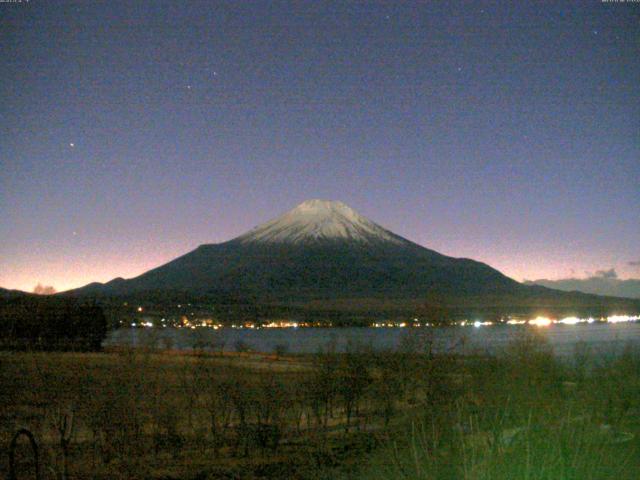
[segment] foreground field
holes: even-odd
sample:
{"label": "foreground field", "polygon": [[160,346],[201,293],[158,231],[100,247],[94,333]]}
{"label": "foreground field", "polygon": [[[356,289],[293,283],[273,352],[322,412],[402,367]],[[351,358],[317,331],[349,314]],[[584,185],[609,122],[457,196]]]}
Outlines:
{"label": "foreground field", "polygon": [[[38,445],[40,478],[140,478],[187,479],[204,478],[519,479],[636,479],[640,466],[640,354],[630,349],[609,358],[594,358],[583,345],[569,362],[560,363],[542,340],[527,334],[511,344],[501,356],[466,358],[430,354],[428,338],[416,338],[395,352],[373,352],[353,346],[346,355],[327,352],[306,356],[180,354],[147,350],[94,353],[0,353],[0,443],[8,446],[15,432],[24,427],[33,433]],[[17,478],[33,478],[34,464],[28,443],[22,438],[15,449]],[[9,474],[7,455],[0,462],[0,478]]]}
{"label": "foreground field", "polygon": [[[41,478],[308,478],[372,447],[371,432],[380,428],[391,415],[390,396],[378,396],[375,392],[388,386],[381,381],[390,369],[382,365],[382,357],[362,352],[340,355],[328,353],[305,357],[280,357],[249,354],[216,355],[123,350],[101,353],[0,353],[1,406],[0,443],[9,445],[12,435],[21,428],[28,428],[39,444]],[[18,446],[18,470],[34,470],[26,440]],[[9,472],[4,458],[0,467],[0,478]]]}
{"label": "foreground field", "polygon": [[396,479],[531,480],[638,479],[640,470],[640,352],[630,347],[607,358],[592,356],[584,345],[578,347],[570,363],[559,363],[546,347],[532,336],[512,343],[500,358],[486,358],[464,364],[465,385],[454,398],[434,397],[435,403],[417,416],[405,419],[402,427],[391,434],[391,441],[370,456],[357,478],[369,480]]}

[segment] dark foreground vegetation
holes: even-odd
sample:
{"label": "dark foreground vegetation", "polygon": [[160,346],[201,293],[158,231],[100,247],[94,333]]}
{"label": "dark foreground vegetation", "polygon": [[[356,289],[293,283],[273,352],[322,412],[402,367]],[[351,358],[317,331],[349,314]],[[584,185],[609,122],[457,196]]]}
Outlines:
{"label": "dark foreground vegetation", "polygon": [[0,349],[21,350],[69,350],[96,351],[101,349],[101,344],[107,333],[107,321],[102,309],[94,303],[88,303],[73,299],[48,296],[24,295],[0,299]]}
{"label": "dark foreground vegetation", "polygon": [[[15,432],[25,427],[38,443],[40,479],[102,478],[207,479],[273,478],[450,479],[637,479],[640,468],[640,354],[630,348],[611,357],[595,356],[581,345],[572,360],[559,362],[543,341],[530,334],[517,339],[498,357],[459,357],[430,354],[430,339],[415,332],[396,352],[373,352],[353,346],[345,355],[327,351],[311,356],[264,356],[253,354],[176,353],[147,350],[96,353],[0,352],[0,444],[8,447]],[[33,478],[34,462],[29,443],[23,435],[14,449],[17,478]],[[9,457],[5,453],[0,462],[0,479],[9,475]]]}

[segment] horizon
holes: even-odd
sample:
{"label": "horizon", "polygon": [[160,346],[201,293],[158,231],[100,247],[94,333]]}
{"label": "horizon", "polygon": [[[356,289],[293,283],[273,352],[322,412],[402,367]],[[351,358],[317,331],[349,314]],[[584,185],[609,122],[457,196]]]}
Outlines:
{"label": "horizon", "polygon": [[18,2],[1,4],[3,39],[0,144],[0,233],[0,286],[31,292],[37,284],[61,291],[119,277],[132,278],[204,244],[228,241],[309,198],[337,198],[386,229],[444,255],[478,260],[517,280],[589,278],[611,270],[619,280],[640,278],[640,231],[638,224],[640,162],[640,81],[639,13],[637,4],[562,2],[553,5],[472,3],[409,4],[285,2],[263,4],[128,2],[118,0],[104,4]]}
{"label": "horizon", "polygon": [[[332,200],[317,198],[309,198],[287,210],[279,213],[259,224],[250,227],[240,234],[228,239],[213,243],[205,243],[194,246],[188,251],[192,251],[196,248],[202,245],[208,245],[222,243],[246,236],[254,230],[283,216],[289,214],[310,203],[337,204],[359,214],[358,210],[353,208],[341,200]],[[627,279],[618,277],[614,267],[608,270],[602,270],[594,272],[585,272],[584,276],[578,277],[577,276],[552,279],[541,278],[535,279],[531,279],[525,278],[521,279],[513,278],[521,283],[532,282],[560,282],[572,280],[579,282],[586,280],[620,281],[633,280],[640,280],[632,277]],[[174,259],[188,252],[183,252],[175,257],[170,258],[161,264],[155,265],[130,277],[120,275],[104,280],[93,280],[79,285],[75,285],[65,289],[59,289],[52,285],[46,283],[40,282],[30,289],[14,288],[17,290],[44,295],[56,293],[60,293],[93,283],[106,283],[113,280],[134,278],[150,269],[157,267]],[[384,226],[365,216],[365,219],[372,221],[377,225],[384,228]],[[0,288],[15,289],[0,284]],[[456,258],[469,258],[467,257],[457,257],[453,255],[447,255]],[[414,241],[401,235],[401,237],[413,242]],[[429,248],[428,246],[420,245],[425,248]]]}

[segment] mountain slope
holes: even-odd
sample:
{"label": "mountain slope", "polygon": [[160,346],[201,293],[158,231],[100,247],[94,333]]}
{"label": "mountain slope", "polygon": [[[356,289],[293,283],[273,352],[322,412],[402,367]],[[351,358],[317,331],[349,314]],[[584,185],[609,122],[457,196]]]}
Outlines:
{"label": "mountain slope", "polygon": [[591,294],[623,297],[640,299],[640,279],[627,279],[596,277],[591,277],[583,279],[575,278],[570,278],[555,280],[542,279],[531,281],[525,281],[525,285],[541,285],[550,288],[565,291],[577,291]]}
{"label": "mountain slope", "polygon": [[3,288],[0,287],[0,299],[9,299],[27,297],[34,296],[33,294],[19,290],[11,290]]}
{"label": "mountain slope", "polygon": [[102,291],[121,294],[154,290],[177,290],[203,293],[232,291],[273,298],[328,296],[376,295],[412,296],[428,290],[474,293],[517,291],[520,285],[489,266],[472,260],[451,258],[413,243],[381,227],[339,202],[310,200],[283,215],[225,243],[203,245],[183,256],[130,280],[116,279],[106,284],[90,284],[79,291],[98,293]]}
{"label": "mountain slope", "polygon": [[92,284],[65,294],[76,295],[123,297],[168,292],[210,297],[214,300],[232,297],[240,302],[248,301],[266,304],[299,304],[325,302],[323,306],[345,300],[370,304],[372,300],[416,304],[429,295],[437,295],[453,304],[470,300],[494,302],[498,299],[541,304],[573,301],[602,304],[602,297],[577,296],[544,288],[522,285],[485,264],[468,259],[452,258],[420,246],[381,227],[340,202],[312,200],[303,203],[285,214],[225,243],[203,245],[181,257],[130,280],[116,279],[106,284]]}
{"label": "mountain slope", "polygon": [[408,241],[381,227],[358,213],[343,203],[335,201],[311,200],[302,203],[290,211],[275,219],[255,228],[235,239],[243,244],[262,243],[306,244],[334,240],[343,240],[352,242],[369,244],[385,242],[395,244],[409,243]]}

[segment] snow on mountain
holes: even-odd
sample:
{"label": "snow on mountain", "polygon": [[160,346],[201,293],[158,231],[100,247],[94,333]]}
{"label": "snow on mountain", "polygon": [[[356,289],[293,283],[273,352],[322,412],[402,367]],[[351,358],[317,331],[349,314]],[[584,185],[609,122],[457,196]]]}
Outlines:
{"label": "snow on mountain", "polygon": [[235,240],[245,243],[257,242],[262,243],[306,243],[321,240],[349,240],[367,243],[386,242],[401,244],[407,241],[369,220],[342,202],[315,199],[306,201],[277,218],[258,226]]}

